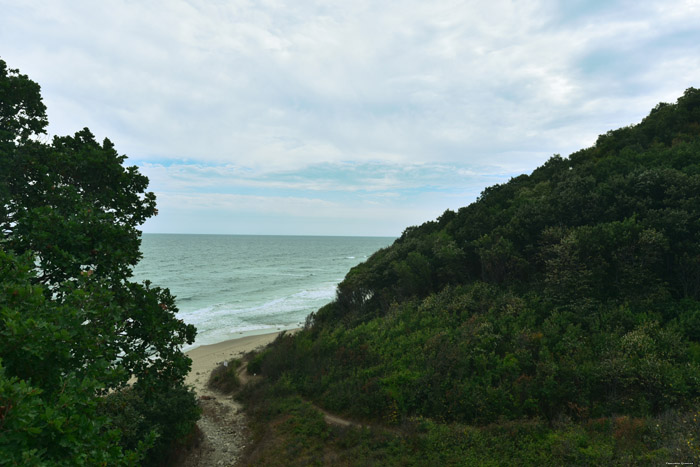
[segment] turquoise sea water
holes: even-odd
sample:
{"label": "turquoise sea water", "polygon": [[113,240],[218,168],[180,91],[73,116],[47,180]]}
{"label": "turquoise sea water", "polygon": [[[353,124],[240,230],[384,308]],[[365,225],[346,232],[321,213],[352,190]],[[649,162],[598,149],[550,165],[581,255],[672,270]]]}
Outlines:
{"label": "turquoise sea water", "polygon": [[215,343],[243,335],[295,328],[303,325],[307,315],[329,302],[335,297],[336,286],[352,267],[367,259],[372,253],[391,244],[394,239],[382,237],[341,237],[143,234],[141,249],[144,257],[134,270],[135,281],[149,280],[155,285],[169,288],[176,300],[179,310],[178,317],[198,327],[198,333],[194,346]]}

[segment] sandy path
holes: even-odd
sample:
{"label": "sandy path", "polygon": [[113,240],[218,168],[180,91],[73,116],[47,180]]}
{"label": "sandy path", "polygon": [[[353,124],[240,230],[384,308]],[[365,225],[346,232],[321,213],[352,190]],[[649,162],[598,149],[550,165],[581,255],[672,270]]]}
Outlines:
{"label": "sandy path", "polygon": [[240,357],[248,352],[272,342],[279,333],[273,333],[254,336],[248,336],[212,345],[201,346],[186,353],[192,358],[192,368],[185,382],[194,387],[202,409],[202,415],[198,424],[203,436],[201,444],[190,452],[179,466],[188,467],[233,466],[238,460],[246,444],[246,421],[240,405],[232,397],[210,390],[206,386],[210,374],[221,362]]}

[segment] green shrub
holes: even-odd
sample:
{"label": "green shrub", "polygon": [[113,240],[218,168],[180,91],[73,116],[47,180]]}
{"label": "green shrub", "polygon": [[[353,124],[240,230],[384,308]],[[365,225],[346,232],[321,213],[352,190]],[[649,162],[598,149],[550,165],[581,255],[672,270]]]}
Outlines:
{"label": "green shrub", "polygon": [[160,465],[169,454],[187,440],[200,414],[200,410],[196,402],[196,395],[192,390],[181,386],[174,386],[168,390],[151,393],[145,393],[130,387],[109,394],[102,400],[99,411],[110,419],[112,427],[117,429],[122,435],[121,444],[130,449],[136,448],[145,440],[150,440],[151,446],[142,465]]}
{"label": "green shrub", "polygon": [[236,390],[240,387],[241,383],[238,375],[238,371],[242,364],[241,360],[237,359],[233,359],[219,365],[213,370],[207,383],[208,387],[227,394]]}

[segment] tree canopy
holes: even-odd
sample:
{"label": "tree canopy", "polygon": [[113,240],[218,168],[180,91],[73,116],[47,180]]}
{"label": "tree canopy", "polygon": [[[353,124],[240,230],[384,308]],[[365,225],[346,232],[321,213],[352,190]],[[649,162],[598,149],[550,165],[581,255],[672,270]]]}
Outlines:
{"label": "tree canopy", "polygon": [[[47,121],[38,84],[0,62],[0,458],[14,465],[54,464],[65,465],[132,465],[136,462],[155,462],[176,442],[190,431],[198,416],[194,393],[183,384],[191,362],[181,351],[181,345],[193,342],[196,330],[175,317],[177,309],[169,290],[129,281],[133,267],[141,259],[139,225],[156,213],[154,194],[146,191],[149,180],[134,167],[124,167],[125,159],[107,138],[100,144],[86,127],[72,136],[54,137],[49,144],[36,137],[45,131]],[[126,383],[133,377],[136,382],[130,386]]]}
{"label": "tree canopy", "polygon": [[46,108],[41,98],[39,85],[31,80],[25,75],[20,74],[17,69],[9,69],[4,61],[0,60],[0,94],[3,98],[0,102],[0,145],[12,142],[26,142],[31,136],[44,133],[48,122],[46,115]]}

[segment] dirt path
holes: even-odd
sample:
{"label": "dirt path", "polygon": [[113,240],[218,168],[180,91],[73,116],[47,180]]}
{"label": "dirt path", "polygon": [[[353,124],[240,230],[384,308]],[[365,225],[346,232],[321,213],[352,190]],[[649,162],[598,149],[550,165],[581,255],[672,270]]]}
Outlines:
{"label": "dirt path", "polygon": [[[247,425],[245,415],[240,404],[233,400],[232,396],[209,389],[206,384],[212,371],[221,363],[241,356],[249,351],[260,347],[272,341],[277,334],[251,336],[212,345],[199,347],[187,353],[193,360],[192,369],[185,382],[195,388],[203,414],[197,424],[201,434],[201,439],[197,446],[191,449],[175,467],[204,467],[233,466],[240,458],[247,442]],[[245,375],[239,371],[242,381],[245,382]]]}
{"label": "dirt path", "polygon": [[[241,457],[247,442],[247,424],[245,415],[240,404],[235,401],[232,396],[209,389],[206,384],[213,369],[224,361],[240,357],[245,353],[253,349],[258,348],[272,341],[277,334],[252,336],[209,346],[202,346],[187,353],[193,360],[192,370],[187,378],[186,383],[193,386],[198,396],[202,412],[198,425],[201,435],[199,443],[188,452],[175,467],[203,467],[234,466]],[[351,426],[359,429],[365,425],[333,415],[314,405],[324,416],[326,423],[338,426]],[[244,364],[238,372],[242,385],[261,377],[247,374]]]}
{"label": "dirt path", "polygon": [[239,460],[246,443],[246,421],[240,405],[229,396],[204,389],[198,392],[202,414],[198,424],[202,437],[199,446],[192,450],[180,466],[186,467],[233,466]]}
{"label": "dirt path", "polygon": [[342,418],[338,416],[332,414],[322,409],[313,403],[312,405],[315,409],[323,414],[325,422],[330,425],[340,426],[345,427],[350,426],[356,428],[362,428],[366,426],[360,423],[350,420]]}

